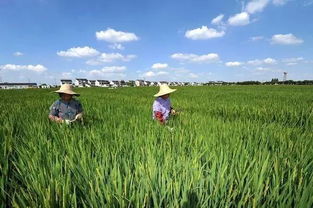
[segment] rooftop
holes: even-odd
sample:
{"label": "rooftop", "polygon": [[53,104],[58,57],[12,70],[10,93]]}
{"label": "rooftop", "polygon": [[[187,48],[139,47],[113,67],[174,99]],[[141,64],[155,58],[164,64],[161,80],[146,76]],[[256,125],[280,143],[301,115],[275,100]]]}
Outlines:
{"label": "rooftop", "polygon": [[3,85],[1,86],[6,85],[23,85],[26,86],[24,85],[29,86],[33,86],[38,84],[36,83],[10,83],[4,82],[6,83],[0,83],[0,85]]}

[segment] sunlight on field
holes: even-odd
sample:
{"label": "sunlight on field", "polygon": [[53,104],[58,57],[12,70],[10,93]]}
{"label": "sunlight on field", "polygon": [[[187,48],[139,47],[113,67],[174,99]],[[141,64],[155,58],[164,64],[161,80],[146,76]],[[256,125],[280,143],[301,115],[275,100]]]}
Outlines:
{"label": "sunlight on field", "polygon": [[220,86],[218,87],[180,87],[171,97],[173,106],[182,110],[182,114],[168,123],[175,130],[171,131],[152,121],[151,107],[157,88],[121,88],[113,90],[100,88],[76,89],[81,94],[79,98],[85,109],[85,125],[66,126],[49,122],[48,117],[49,107],[57,97],[51,90],[0,90],[0,156],[1,175],[0,180],[0,207],[10,206],[15,207],[96,207],[257,207],[313,207],[313,111],[313,86]]}

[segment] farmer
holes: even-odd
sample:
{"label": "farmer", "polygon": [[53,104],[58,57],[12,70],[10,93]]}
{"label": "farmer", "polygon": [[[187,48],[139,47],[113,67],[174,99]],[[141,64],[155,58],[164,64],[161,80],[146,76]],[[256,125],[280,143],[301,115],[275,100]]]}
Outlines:
{"label": "farmer", "polygon": [[175,115],[176,113],[174,109],[172,108],[171,103],[169,97],[172,92],[176,91],[176,89],[171,89],[167,84],[163,84],[161,85],[158,93],[154,95],[156,98],[153,104],[153,118],[154,120],[158,120],[160,123],[161,124],[165,124],[171,115]]}
{"label": "farmer", "polygon": [[55,91],[55,93],[59,93],[60,99],[56,101],[52,104],[50,108],[49,119],[52,121],[59,123],[65,123],[63,122],[69,123],[78,120],[82,120],[83,111],[81,103],[77,100],[72,97],[75,96],[79,96],[79,94],[74,92],[73,90],[73,86],[69,84],[65,84],[61,86],[59,90]]}

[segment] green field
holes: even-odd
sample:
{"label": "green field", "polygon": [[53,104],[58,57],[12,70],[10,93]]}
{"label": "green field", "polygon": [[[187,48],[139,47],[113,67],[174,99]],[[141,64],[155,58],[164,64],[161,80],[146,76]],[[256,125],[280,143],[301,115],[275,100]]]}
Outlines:
{"label": "green field", "polygon": [[313,86],[216,86],[214,87],[180,87],[171,97],[173,106],[184,110],[180,116],[171,120],[168,125],[175,128],[172,132],[152,121],[151,107],[157,88],[121,88],[113,90],[101,88],[74,89],[81,93],[80,99],[85,109],[85,125],[66,126],[48,122],[48,108],[58,96],[47,90],[0,90],[0,166],[1,170],[0,187],[0,207],[313,207]]}

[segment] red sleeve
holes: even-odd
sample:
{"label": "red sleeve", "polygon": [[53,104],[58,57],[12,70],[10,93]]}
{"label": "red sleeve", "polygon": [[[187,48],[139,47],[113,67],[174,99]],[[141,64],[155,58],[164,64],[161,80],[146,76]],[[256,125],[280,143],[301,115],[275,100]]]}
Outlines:
{"label": "red sleeve", "polygon": [[157,111],[156,113],[155,111],[155,118],[162,123],[164,122],[163,115],[162,113]]}

